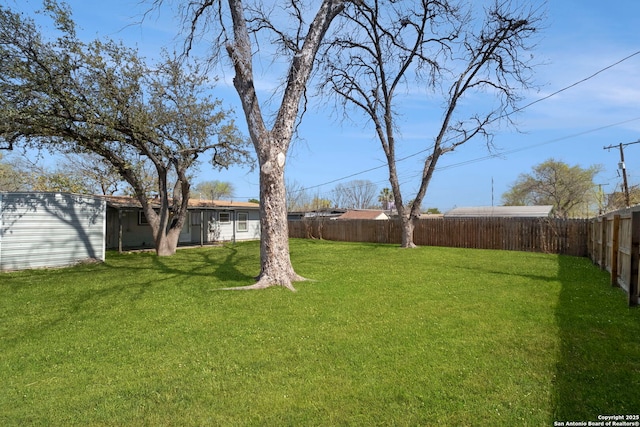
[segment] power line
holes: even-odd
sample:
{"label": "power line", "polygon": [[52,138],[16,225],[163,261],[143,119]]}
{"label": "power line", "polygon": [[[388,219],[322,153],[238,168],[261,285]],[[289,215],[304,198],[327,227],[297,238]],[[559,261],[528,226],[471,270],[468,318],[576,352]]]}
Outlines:
{"label": "power line", "polygon": [[[587,134],[596,132],[605,129],[618,126],[624,124],[634,121],[640,120],[640,116],[635,118],[607,125],[581,132],[557,138],[544,142],[510,150],[491,154],[481,157],[460,162],[447,165],[440,167],[436,167],[435,171],[441,171],[463,166],[474,163],[508,155],[538,147],[578,137]],[[414,178],[423,172],[418,172],[407,178]]]}
{"label": "power line", "polygon": [[640,120],[639,116],[634,118],[588,130],[565,136],[552,139],[544,142],[510,150],[494,154],[449,165],[439,168],[437,166],[436,170],[442,170],[462,166],[471,163],[473,163],[507,155],[550,144],[596,132],[609,128],[619,126],[634,121]]}
{"label": "power line", "polygon": [[[508,155],[550,144],[555,143],[574,138],[631,122],[640,120],[640,116],[630,119],[602,126],[584,131],[556,138],[543,142],[509,150],[490,154],[485,156],[467,160],[443,166],[436,167],[435,171],[437,172],[464,166],[475,163],[501,157]],[[313,189],[355,176],[375,170],[386,167],[386,165],[382,165],[377,167],[371,168],[364,171],[352,174],[344,178],[339,178],[326,183],[304,188],[294,191],[294,193],[305,191],[309,189]],[[404,177],[400,185],[404,185],[412,182],[414,178],[421,176],[422,170]],[[378,181],[372,183],[376,184],[388,183],[387,179]],[[400,160],[405,160],[411,156],[406,156]],[[328,194],[328,191],[319,194]],[[410,155],[415,156],[416,154]]]}
{"label": "power line", "polygon": [[[640,119],[640,117],[635,118],[613,124],[602,126],[598,128],[563,137],[558,138],[538,144],[504,152],[494,154],[477,158],[435,169],[435,171],[439,171],[468,164],[486,160],[497,157],[552,143],[612,127]],[[529,107],[550,98],[579,85],[616,66],[640,54],[639,50],[609,65],[582,79],[521,107],[497,117],[490,121],[489,123],[508,117]],[[360,175],[387,167],[387,163],[382,165],[354,173],[319,184],[303,188],[297,191],[300,192],[317,188]],[[431,146],[419,151],[396,160],[397,163],[417,156],[433,149],[433,144]]]}
{"label": "power line", "polygon": [[640,50],[639,50],[616,62],[608,66],[597,71],[589,76],[570,85],[554,92],[546,96],[532,102],[522,107],[515,110],[510,114],[523,110],[535,104],[550,98],[572,88],[593,78],[605,71],[606,71],[635,56],[640,54]]}

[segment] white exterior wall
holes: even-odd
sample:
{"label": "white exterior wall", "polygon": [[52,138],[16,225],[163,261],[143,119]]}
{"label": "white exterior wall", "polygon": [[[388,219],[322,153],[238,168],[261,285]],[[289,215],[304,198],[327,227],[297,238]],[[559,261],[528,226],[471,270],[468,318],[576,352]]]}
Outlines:
{"label": "white exterior wall", "polygon": [[260,239],[261,235],[260,224],[260,215],[259,210],[243,211],[237,211],[240,212],[247,212],[249,220],[248,223],[248,228],[247,232],[237,232],[236,235],[241,237],[237,240],[255,240]]}
{"label": "white exterior wall", "polygon": [[[204,225],[209,229],[208,237],[204,240],[209,242],[218,241],[233,241],[256,240],[260,238],[260,220],[259,211],[255,209],[237,210],[232,210],[210,211],[205,214],[205,218],[209,218],[209,223]],[[247,219],[245,231],[240,228],[238,220],[241,214],[246,214]],[[230,220],[225,221],[227,214]]]}
{"label": "white exterior wall", "polygon": [[89,259],[105,260],[106,208],[105,201],[95,197],[61,193],[30,193],[0,193],[0,270],[14,270],[45,267],[58,267],[72,264]]}
{"label": "white exterior wall", "polygon": [[[225,224],[221,224],[221,235],[220,240],[227,241],[236,241],[255,240],[260,238],[260,231],[259,212],[256,210],[242,210],[240,209],[235,211],[231,211],[231,223]],[[239,222],[239,214],[247,214],[246,230],[241,230]]]}

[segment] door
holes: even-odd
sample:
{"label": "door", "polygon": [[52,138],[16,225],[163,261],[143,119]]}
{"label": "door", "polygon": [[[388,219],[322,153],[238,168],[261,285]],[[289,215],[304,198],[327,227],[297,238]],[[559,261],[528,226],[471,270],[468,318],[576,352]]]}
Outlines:
{"label": "door", "polygon": [[191,238],[191,223],[190,218],[191,217],[187,216],[187,219],[184,224],[183,227],[180,232],[179,239],[179,243],[190,243],[192,239]]}

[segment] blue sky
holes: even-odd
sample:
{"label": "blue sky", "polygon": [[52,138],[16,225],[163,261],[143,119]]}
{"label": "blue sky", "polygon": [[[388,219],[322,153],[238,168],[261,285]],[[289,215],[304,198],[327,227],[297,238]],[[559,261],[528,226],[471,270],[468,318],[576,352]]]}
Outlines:
{"label": "blue sky", "polygon": [[[572,165],[588,166],[598,164],[603,168],[596,180],[608,192],[619,190],[622,180],[618,173],[619,151],[602,149],[608,145],[633,142],[640,139],[640,53],[575,86],[525,109],[516,116],[518,131],[504,126],[496,131],[494,142],[496,150],[490,153],[481,139],[471,141],[441,159],[422,207],[438,207],[442,212],[455,207],[500,204],[502,195],[521,173],[530,171],[536,165],[552,157]],[[524,94],[523,106],[576,83],[640,50],[640,2],[629,0],[596,1],[592,0],[549,0],[545,7],[547,18],[533,54],[540,65],[533,79],[540,88]],[[324,109],[318,100],[308,112],[288,155],[286,179],[308,188],[310,193],[329,198],[334,185],[355,179],[370,180],[381,189],[388,185],[384,156],[371,128],[353,123],[336,121],[330,109]],[[109,37],[139,48],[143,56],[153,60],[162,46],[174,46],[181,25],[170,10],[155,12],[141,25],[137,23],[145,8],[136,0],[113,0],[102,2],[71,0],[70,4],[82,38]],[[407,99],[401,127],[400,157],[425,149],[433,139],[433,125],[440,117],[439,107],[441,99],[415,95]],[[216,179],[232,182],[236,189],[236,199],[258,198],[258,174],[238,167],[218,173],[203,165],[193,182]],[[398,164],[405,199],[412,199],[418,184],[416,174],[421,170],[420,155]],[[227,69],[216,89],[216,95],[236,109],[238,122],[244,127],[243,117],[236,93],[229,84],[233,74]],[[630,184],[640,184],[640,144],[625,147],[625,159]],[[272,95],[278,79],[270,73],[275,67],[266,67],[258,80],[263,100]],[[9,7],[29,13],[40,6],[41,2],[30,0],[4,0]]]}

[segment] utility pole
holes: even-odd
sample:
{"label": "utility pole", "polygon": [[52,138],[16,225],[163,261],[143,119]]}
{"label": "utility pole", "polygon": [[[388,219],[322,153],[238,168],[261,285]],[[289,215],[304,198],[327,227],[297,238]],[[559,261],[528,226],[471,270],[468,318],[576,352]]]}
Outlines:
{"label": "utility pole", "polygon": [[[620,158],[619,169],[623,170],[622,171],[623,177],[623,183],[625,200],[625,204],[628,209],[630,206],[630,198],[628,186],[627,176],[625,163],[624,158],[624,154],[623,147],[634,144],[640,143],[640,140],[628,143],[619,143]],[[615,145],[611,145],[603,148],[609,150],[615,147]]]}
{"label": "utility pole", "polygon": [[624,157],[623,144],[619,143],[620,157],[621,160],[618,167],[622,170],[623,180],[625,199],[625,205],[628,209],[630,206],[630,199],[628,187],[628,183],[626,170],[626,166],[624,161]]}
{"label": "utility pole", "polygon": [[494,204],[494,179],[492,176],[491,181],[491,198],[492,202],[491,205],[493,208]]}

